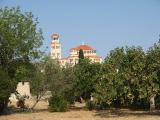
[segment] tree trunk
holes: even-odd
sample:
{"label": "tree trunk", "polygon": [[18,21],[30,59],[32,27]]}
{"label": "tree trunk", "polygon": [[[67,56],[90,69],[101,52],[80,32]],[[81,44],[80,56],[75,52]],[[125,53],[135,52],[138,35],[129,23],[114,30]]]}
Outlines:
{"label": "tree trunk", "polygon": [[6,99],[1,101],[0,102],[0,114],[3,114],[8,105],[8,100]]}
{"label": "tree trunk", "polygon": [[35,109],[34,108],[41,99],[43,95],[44,97],[45,92],[43,93],[42,94],[37,96],[36,99],[36,101],[31,108],[31,109]]}
{"label": "tree trunk", "polygon": [[150,96],[150,111],[156,110],[155,109],[155,100],[156,94],[154,94]]}
{"label": "tree trunk", "polygon": [[35,109],[34,108],[37,104],[39,101],[39,99],[37,100],[36,101],[31,108],[31,109]]}

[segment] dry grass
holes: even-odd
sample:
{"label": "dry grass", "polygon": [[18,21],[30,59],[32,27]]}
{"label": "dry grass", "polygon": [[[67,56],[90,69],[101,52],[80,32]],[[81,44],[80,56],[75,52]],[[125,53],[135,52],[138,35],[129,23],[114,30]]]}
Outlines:
{"label": "dry grass", "polygon": [[[133,111],[125,109],[115,109],[99,111],[89,111],[85,109],[84,109],[83,105],[79,104],[76,104],[76,107],[72,107],[68,112],[57,112],[51,113],[47,111],[47,106],[48,106],[46,101],[41,101],[37,106],[36,108],[38,111],[34,113],[12,113],[14,114],[0,116],[0,120],[160,120],[160,112],[158,111],[150,113],[149,111]],[[33,102],[34,101],[27,101],[28,106],[30,106]]]}
{"label": "dry grass", "polygon": [[[119,113],[116,112],[118,111],[107,111],[109,110],[103,111],[94,111],[76,110],[72,110],[70,111],[61,113],[57,112],[58,113],[52,113],[45,111],[38,112],[34,113],[16,113],[9,115],[5,116],[1,116],[0,119],[1,120],[138,120],[160,120],[160,116],[158,115],[144,113],[144,111],[139,112],[131,111],[126,110],[126,111],[120,110],[121,112]],[[121,113],[122,111],[124,112],[122,113]]]}

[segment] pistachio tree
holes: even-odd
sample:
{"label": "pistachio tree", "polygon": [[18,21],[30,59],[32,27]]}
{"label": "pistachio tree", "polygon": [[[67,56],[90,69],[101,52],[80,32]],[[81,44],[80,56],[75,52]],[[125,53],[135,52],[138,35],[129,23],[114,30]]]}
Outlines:
{"label": "pistachio tree", "polygon": [[101,78],[96,86],[96,90],[95,94],[96,102],[101,103],[107,103],[108,105],[129,106],[135,103],[139,100],[140,100],[139,96],[140,84],[142,80],[144,74],[145,60],[145,54],[142,48],[138,47],[126,47],[125,49],[123,48],[117,48],[111,51],[109,55],[106,58],[101,70]]}
{"label": "pistachio tree", "polygon": [[143,97],[145,96],[147,97],[150,104],[150,108],[151,110],[155,109],[155,98],[158,94],[159,96],[160,88],[160,41],[156,43],[155,43],[153,47],[152,47],[147,51],[146,60],[146,69],[145,76],[143,81],[142,88],[141,92]]}

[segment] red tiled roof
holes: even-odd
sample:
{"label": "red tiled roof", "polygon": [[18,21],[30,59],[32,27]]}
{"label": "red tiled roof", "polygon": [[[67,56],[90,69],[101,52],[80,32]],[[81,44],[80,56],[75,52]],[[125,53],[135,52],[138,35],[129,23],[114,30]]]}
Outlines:
{"label": "red tiled roof", "polygon": [[70,49],[70,51],[75,50],[79,51],[80,49],[85,50],[95,50],[95,49],[87,45],[80,45],[76,47]]}

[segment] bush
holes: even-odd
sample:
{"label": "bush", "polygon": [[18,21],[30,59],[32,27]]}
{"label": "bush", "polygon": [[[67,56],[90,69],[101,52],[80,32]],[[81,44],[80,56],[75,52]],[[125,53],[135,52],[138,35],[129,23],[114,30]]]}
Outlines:
{"label": "bush", "polygon": [[75,98],[73,90],[66,90],[64,93],[64,99],[70,104],[74,104]]}
{"label": "bush", "polygon": [[52,96],[49,100],[49,111],[52,112],[64,112],[68,110],[68,103],[64,98],[64,97],[56,95],[54,96]]}

